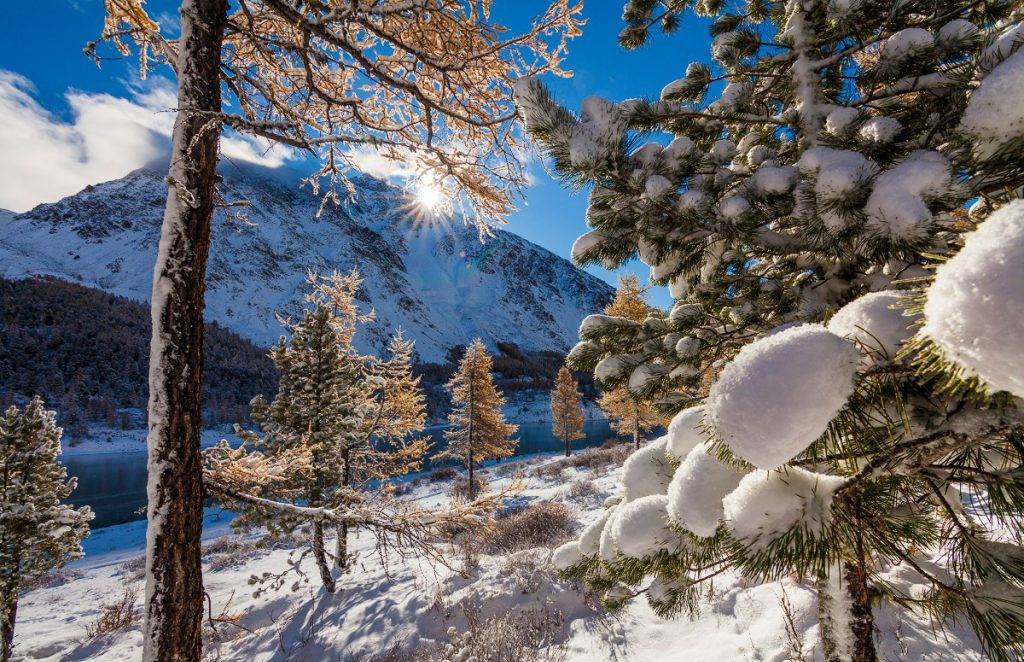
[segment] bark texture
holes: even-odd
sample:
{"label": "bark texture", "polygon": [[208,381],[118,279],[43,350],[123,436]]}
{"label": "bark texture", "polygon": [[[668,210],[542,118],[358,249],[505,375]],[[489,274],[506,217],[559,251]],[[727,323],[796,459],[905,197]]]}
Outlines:
{"label": "bark texture", "polygon": [[334,593],[336,589],[336,584],[331,572],[331,567],[327,560],[325,551],[323,523],[318,521],[313,524],[313,539],[312,544],[314,557],[325,590],[329,593]]}
{"label": "bark texture", "polygon": [[173,131],[166,206],[154,276],[152,304],[153,323],[150,360],[147,568],[143,660],[200,660],[201,654],[203,595],[200,545],[203,492],[200,447],[205,277],[216,182],[220,124],[208,114],[222,110],[219,82],[220,53],[228,6],[226,0],[183,0],[181,7],[181,36],[178,46],[178,113]]}
{"label": "bark texture", "polygon": [[0,614],[0,660],[7,662],[11,659],[13,652],[13,643],[14,629],[18,604],[18,595],[16,583],[8,582],[3,586],[0,598],[3,602],[3,614]]}
{"label": "bark texture", "polygon": [[844,568],[844,578],[850,601],[850,628],[852,632],[853,641],[852,662],[874,662],[878,659],[873,639],[874,624],[871,603],[871,593],[867,580],[867,574],[863,566],[859,564],[845,563]]}
{"label": "bark texture", "polygon": [[816,582],[819,604],[819,623],[824,657],[827,662],[876,662],[878,658],[873,638],[874,623],[871,607],[871,590],[867,581],[867,574],[862,565],[846,562],[839,566],[832,568],[829,575],[819,577]]}

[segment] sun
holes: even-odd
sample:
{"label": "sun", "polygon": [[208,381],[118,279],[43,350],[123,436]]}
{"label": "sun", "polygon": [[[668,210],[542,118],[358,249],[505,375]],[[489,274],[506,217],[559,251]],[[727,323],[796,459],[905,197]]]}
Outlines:
{"label": "sun", "polygon": [[406,202],[402,207],[405,212],[412,220],[414,227],[434,226],[440,223],[451,213],[452,198],[441,183],[427,176],[423,176],[410,183],[406,190]]}
{"label": "sun", "polygon": [[445,204],[445,195],[441,188],[432,182],[424,181],[420,181],[417,185],[414,192],[415,204],[423,211],[427,213],[436,213]]}

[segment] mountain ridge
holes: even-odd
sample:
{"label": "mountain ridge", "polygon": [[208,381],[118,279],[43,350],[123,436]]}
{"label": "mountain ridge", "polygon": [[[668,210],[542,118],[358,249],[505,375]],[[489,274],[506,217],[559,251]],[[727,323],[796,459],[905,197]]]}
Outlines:
{"label": "mountain ridge", "polygon": [[[397,328],[415,341],[420,361],[443,363],[450,349],[480,335],[492,348],[500,341],[511,341],[528,350],[566,351],[575,341],[579,320],[604,306],[615,290],[556,255],[512,233],[499,229],[483,244],[476,230],[458,220],[417,223],[407,214],[405,193],[385,182],[362,174],[354,179],[357,196],[340,206],[329,205],[319,214],[320,201],[288,174],[254,168],[222,168],[221,194],[227,201],[248,200],[244,218],[219,209],[215,216],[207,282],[207,317],[264,347],[273,343],[283,330],[276,315],[296,316],[301,309],[306,271],[360,270],[365,282],[358,298],[378,315],[355,339],[362,351],[379,351]],[[79,193],[19,214],[0,216],[0,274],[10,279],[36,275],[53,276],[139,301],[147,301],[166,190],[161,169],[147,165],[117,180],[88,186]]]}

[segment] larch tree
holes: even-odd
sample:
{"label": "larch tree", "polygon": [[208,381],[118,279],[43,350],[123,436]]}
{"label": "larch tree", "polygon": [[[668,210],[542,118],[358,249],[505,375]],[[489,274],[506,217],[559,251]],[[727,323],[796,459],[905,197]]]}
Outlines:
{"label": "larch tree", "polygon": [[[328,306],[332,312],[332,323],[343,355],[363,365],[360,375],[349,387],[364,403],[355,436],[342,441],[338,453],[342,486],[347,487],[416,471],[420,468],[428,444],[424,439],[412,439],[413,434],[422,431],[426,418],[425,396],[419,386],[419,378],[412,375],[412,353],[415,345],[401,337],[401,331],[389,341],[386,359],[359,355],[353,343],[359,325],[374,320],[374,311],[364,313],[359,310],[357,298],[362,280],[357,268],[347,274],[333,273],[323,278],[311,273],[308,279],[313,288],[307,300]],[[350,565],[347,549],[348,524],[338,526],[336,541],[335,564],[344,571]]]}
{"label": "larch tree", "polygon": [[598,400],[598,405],[606,416],[613,431],[617,434],[631,439],[635,448],[639,449],[645,434],[665,424],[666,420],[664,414],[660,413],[652,403],[641,400],[630,394],[627,388],[615,388],[602,393]]}
{"label": "larch tree", "polygon": [[552,429],[555,436],[564,442],[566,458],[570,456],[572,441],[586,437],[583,431],[584,415],[580,394],[578,390],[578,384],[567,367],[562,365],[557,375],[554,388],[550,396],[550,404],[552,415]]}
{"label": "larch tree", "polygon": [[502,410],[505,400],[493,383],[492,368],[493,361],[482,341],[476,338],[467,349],[455,374],[446,386],[451,396],[453,407],[449,415],[450,429],[445,431],[446,447],[434,457],[441,459],[448,458],[459,460],[468,470],[470,501],[476,497],[475,470],[476,465],[487,460],[512,456],[518,441],[514,436],[519,426],[505,422]]}
{"label": "larch tree", "polygon": [[43,402],[37,395],[22,410],[12,404],[0,418],[0,660],[11,660],[19,594],[24,582],[82,556],[81,541],[88,535],[93,513],[88,506],[77,508],[62,503],[75,490],[76,480],[67,478],[67,472],[58,460],[62,430],[56,425],[54,412],[45,410]]}
{"label": "larch tree", "polygon": [[[143,77],[154,63],[167,65],[177,79],[177,115],[172,135],[167,200],[154,272],[149,387],[149,486],[144,659],[198,659],[201,652],[202,589],[200,543],[203,490],[200,450],[204,292],[212,214],[221,202],[216,193],[219,138],[225,128],[316,156],[323,166],[310,180],[314,187],[326,178],[325,202],[336,198],[335,184],[345,187],[354,149],[371,149],[412,164],[422,185],[443,191],[447,200],[464,200],[482,225],[508,214],[525,179],[518,157],[521,145],[514,131],[510,83],[521,76],[546,72],[559,74],[568,39],[578,35],[580,6],[557,0],[522,34],[512,34],[488,18],[488,0],[335,0],[295,3],[278,0],[181,0],[179,35],[171,38],[145,10],[143,0],[105,0],[106,15],[102,38],[126,56],[135,45]],[[85,49],[100,61],[95,43]]]}
{"label": "larch tree", "polygon": [[[558,565],[602,590],[612,606],[630,599],[643,578],[654,578],[644,593],[659,614],[694,608],[704,582],[734,569],[756,582],[792,575],[818,587],[823,656],[829,660],[875,661],[873,606],[879,602],[925,611],[938,625],[957,617],[970,623],[992,659],[1017,659],[1024,651],[1024,581],[1021,383],[1024,294],[1018,272],[1024,264],[1024,203],[1019,202],[1024,151],[1024,53],[1019,2],[944,5],[914,0],[688,2],[631,1],[624,10],[623,45],[637,47],[655,25],[671,32],[687,10],[711,19],[710,61],[693,63],[654,100],[609,101],[589,96],[578,115],[559,106],[537,80],[523,80],[515,93],[528,130],[568,183],[590,187],[589,230],[573,247],[574,259],[613,267],[637,255],[678,302],[666,320],[635,322],[607,315],[585,319],[571,366],[594,369],[601,382],[650,393],[676,412],[665,437],[635,453],[624,465],[622,501],[554,557]],[[910,594],[885,579],[892,568],[913,574],[919,589]]]}
{"label": "larch tree", "polygon": [[[604,381],[606,375],[603,369],[594,371],[595,377],[604,390],[597,403],[609,420],[613,430],[618,434],[630,437],[635,447],[640,448],[642,435],[665,423],[665,418],[655,406],[649,393],[641,389],[635,390],[628,385],[608,386]],[[606,325],[619,323],[628,329],[635,323],[658,324],[664,314],[647,303],[646,294],[650,287],[643,286],[635,274],[627,274],[619,278],[619,286],[613,301],[606,306],[603,316],[589,316],[581,327],[581,336],[586,337],[596,320]],[[623,352],[616,356],[626,356],[627,361],[638,360],[641,356],[638,346],[630,349],[624,344],[617,347]],[[570,365],[587,358],[579,356],[579,350],[590,346],[577,346],[568,358]],[[616,337],[620,343],[628,343],[631,337]]]}
{"label": "larch tree", "polygon": [[[373,319],[373,314],[360,312],[355,299],[362,281],[357,271],[323,277],[310,274],[310,305],[299,322],[289,323],[292,337],[280,341],[270,354],[279,373],[279,391],[269,405],[259,395],[252,401],[251,417],[261,431],[236,430],[245,443],[241,449],[232,449],[224,443],[208,452],[208,462],[222,477],[213,479],[214,493],[223,488],[267,500],[335,510],[377,498],[379,490],[387,490],[386,478],[419,469],[428,446],[425,440],[411,437],[424,428],[425,403],[418,379],[411,374],[412,344],[398,336],[391,339],[386,359],[360,355],[353,344],[360,323]],[[239,526],[265,525],[273,534],[288,533],[300,528],[311,528],[310,549],[323,584],[329,593],[337,589],[331,568],[332,564],[345,571],[351,566],[347,545],[350,522],[338,523],[334,565],[325,547],[325,523],[284,507],[276,509],[243,505],[243,515],[236,519]],[[259,461],[278,465],[268,476],[251,477],[244,473],[228,478],[232,466],[245,468],[249,451],[259,454]]]}

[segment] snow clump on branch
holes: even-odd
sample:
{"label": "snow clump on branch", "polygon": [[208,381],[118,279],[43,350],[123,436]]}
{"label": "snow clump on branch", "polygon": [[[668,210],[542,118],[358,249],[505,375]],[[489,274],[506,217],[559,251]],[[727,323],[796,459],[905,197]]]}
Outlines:
{"label": "snow clump on branch", "polygon": [[724,515],[731,534],[754,549],[763,549],[782,535],[799,526],[805,533],[818,536],[831,519],[831,508],[834,492],[845,481],[843,477],[815,473],[796,467],[787,467],[781,471],[755,471],[743,477],[734,491],[727,495],[723,501]]}
{"label": "snow clump on branch", "polygon": [[742,472],[723,464],[709,453],[711,443],[705,442],[695,447],[676,471],[668,490],[668,511],[670,519],[697,536],[708,537],[713,536],[724,515],[723,498],[735,489],[743,476]]}
{"label": "snow clump on branch", "polygon": [[662,550],[672,550],[678,547],[681,541],[680,536],[669,526],[667,511],[667,497],[663,494],[642,497],[621,506],[612,526],[611,536],[615,546],[623,555],[636,558],[642,558],[656,553]]}
{"label": "snow clump on branch", "polygon": [[627,502],[651,495],[664,495],[673,476],[673,469],[666,456],[667,436],[663,436],[631,454],[623,465],[621,482],[623,486],[623,501]]}
{"label": "snow clump on branch", "polygon": [[[906,294],[890,290],[866,294],[847,304],[836,313],[826,327],[835,334],[859,342],[871,353],[878,354],[888,359],[894,358],[903,342],[914,334],[913,325],[918,316],[908,316],[903,309]],[[863,364],[868,365],[874,362],[872,357],[867,357]]]}
{"label": "snow clump on branch", "polygon": [[692,449],[705,440],[705,435],[700,426],[704,413],[704,406],[697,406],[682,410],[674,416],[668,427],[667,434],[667,453],[680,461],[686,458]]}
{"label": "snow clump on branch", "polygon": [[1024,202],[1019,200],[998,209],[972,233],[968,235],[961,251],[938,268],[924,308],[925,323],[922,332],[935,342],[948,358],[982,380],[996,391],[1007,391],[1018,397],[1024,397],[1024,354],[1021,350],[1021,340],[1024,335]]}
{"label": "snow clump on branch", "polygon": [[762,469],[776,468],[794,458],[825,432],[826,427],[842,408],[853,393],[854,379],[859,353],[854,345],[816,324],[806,324],[767,336],[745,346],[725,368],[711,389],[706,404],[711,425],[720,439],[726,442],[735,454]]}
{"label": "snow clump on branch", "polygon": [[974,154],[981,159],[987,159],[997,154],[1004,145],[1024,136],[1024,48],[995,67],[982,81],[979,87],[970,93],[968,104],[960,124],[960,129],[970,140]]}

